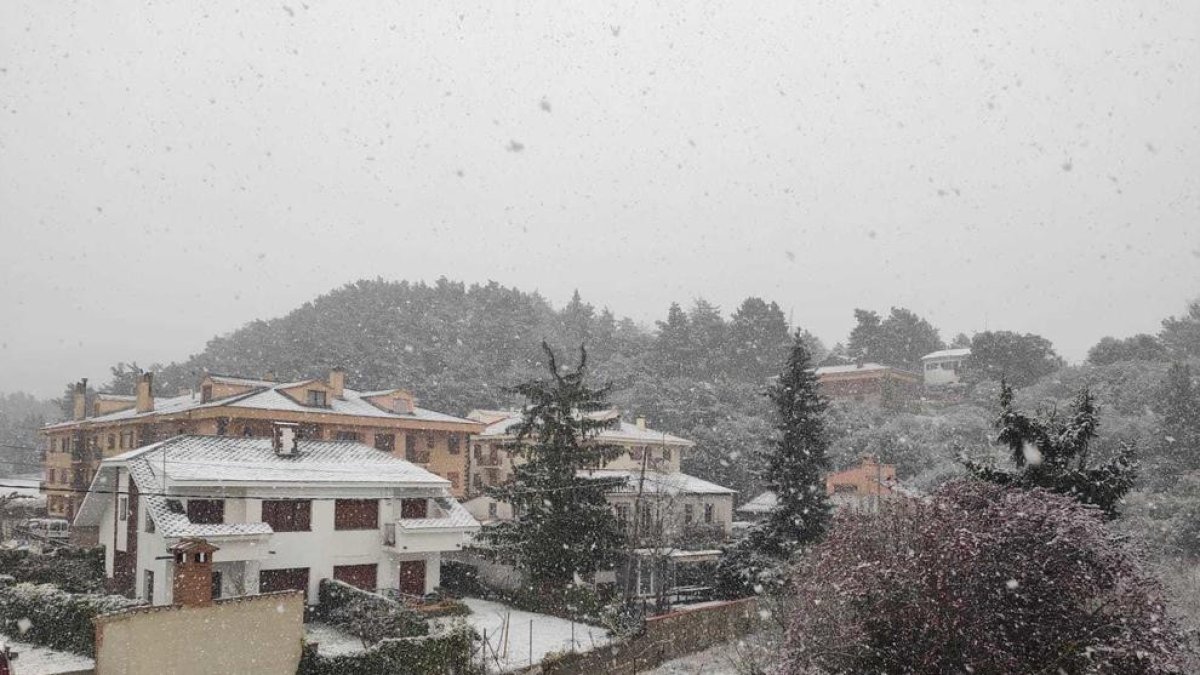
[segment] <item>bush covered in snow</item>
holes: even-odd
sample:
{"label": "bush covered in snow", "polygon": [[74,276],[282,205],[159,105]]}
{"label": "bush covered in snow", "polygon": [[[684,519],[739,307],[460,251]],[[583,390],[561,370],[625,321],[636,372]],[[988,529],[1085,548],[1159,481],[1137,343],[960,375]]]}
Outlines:
{"label": "bush covered in snow", "polygon": [[52,584],[67,592],[78,593],[92,593],[102,591],[104,586],[104,549],[100,547],[88,548],[67,548],[44,554],[26,550],[0,549],[0,574],[12,576],[16,581],[38,584]]}
{"label": "bush covered in snow", "polygon": [[97,616],[137,606],[137,601],[114,595],[68,593],[48,584],[17,583],[10,577],[0,577],[0,632],[32,643],[91,656],[94,652],[94,631],[92,619]]}
{"label": "bush covered in snow", "polygon": [[360,654],[323,656],[309,646],[304,649],[297,675],[389,675],[397,673],[418,673],[430,675],[469,675],[480,672],[472,660],[474,633],[465,625],[460,625],[434,635],[403,638],[386,638]]}
{"label": "bush covered in snow", "polygon": [[885,504],[879,514],[842,512],[828,538],[801,559],[792,573],[798,604],[789,628],[786,673],[933,672],[1178,673],[1183,645],[1175,624],[1166,615],[1160,587],[1104,523],[1100,510],[1043,490],[1020,490],[974,481],[958,481],[941,488],[928,502],[910,501]]}
{"label": "bush covered in snow", "polygon": [[319,584],[319,614],[327,622],[361,639],[366,647],[386,638],[419,636],[428,634],[428,626],[425,620],[413,610],[395,601],[374,593],[367,592],[340,581],[324,579]]}

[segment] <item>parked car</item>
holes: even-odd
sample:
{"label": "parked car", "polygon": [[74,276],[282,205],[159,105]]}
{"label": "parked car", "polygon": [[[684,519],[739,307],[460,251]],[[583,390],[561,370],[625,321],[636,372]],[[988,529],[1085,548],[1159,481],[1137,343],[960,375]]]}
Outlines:
{"label": "parked car", "polygon": [[52,540],[68,540],[70,532],[70,524],[67,520],[58,518],[34,518],[26,521],[19,527],[19,531],[40,538]]}

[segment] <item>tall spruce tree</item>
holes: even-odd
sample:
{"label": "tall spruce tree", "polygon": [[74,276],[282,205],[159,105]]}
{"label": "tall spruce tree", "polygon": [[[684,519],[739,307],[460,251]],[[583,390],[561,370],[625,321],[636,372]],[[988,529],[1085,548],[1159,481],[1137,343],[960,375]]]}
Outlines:
{"label": "tall spruce tree", "polygon": [[1066,416],[1055,413],[1042,416],[1030,416],[1013,408],[1013,388],[1002,380],[1000,398],[1001,412],[993,424],[998,431],[997,441],[1008,448],[1014,469],[1004,469],[977,463],[965,458],[961,460],[969,471],[977,478],[998,484],[1027,488],[1042,488],[1069,496],[1080,502],[1101,508],[1109,518],[1116,516],[1118,503],[1131,488],[1136,476],[1136,466],[1133,447],[1125,446],[1113,459],[1094,467],[1088,465],[1090,443],[1096,438],[1099,425],[1099,411],[1093,395],[1085,388],[1076,395]]}
{"label": "tall spruce tree", "polygon": [[590,414],[606,408],[607,388],[592,388],[586,381],[587,352],[581,346],[579,364],[573,369],[559,368],[554,352],[543,342],[550,378],[530,380],[510,389],[526,399],[523,417],[512,431],[515,437],[508,450],[525,461],[515,464],[510,482],[487,489],[489,496],[512,505],[515,519],[486,528],[481,535],[483,552],[494,559],[507,562],[526,572],[533,587],[546,592],[563,589],[578,575],[586,578],[612,561],[624,538],[604,494],[615,486],[616,480],[590,478],[580,473],[617,457],[620,448],[592,442],[605,423]]}
{"label": "tall spruce tree", "polygon": [[717,592],[724,597],[740,597],[765,591],[775,592],[782,588],[783,576],[777,573],[796,550],[823,537],[831,520],[831,506],[826,492],[825,475],[829,469],[828,440],[824,416],[828,403],[819,391],[808,340],[804,331],[797,330],[783,371],[766,393],[776,409],[776,437],[765,454],[762,470],[765,485],[776,494],[776,505],[767,518],[736,544],[725,549],[716,569]]}
{"label": "tall spruce tree", "polygon": [[831,509],[825,486],[825,474],[829,471],[828,440],[824,416],[828,403],[819,391],[809,346],[802,330],[797,330],[785,367],[779,378],[769,387],[767,395],[777,410],[776,428],[778,437],[767,457],[765,475],[767,484],[777,495],[777,504],[763,528],[764,551],[788,555],[798,547],[812,542],[822,537],[829,525]]}
{"label": "tall spruce tree", "polygon": [[1162,417],[1162,453],[1174,469],[1189,470],[1200,468],[1200,387],[1193,382],[1190,366],[1176,362],[1168,370],[1154,406],[1155,410]]}

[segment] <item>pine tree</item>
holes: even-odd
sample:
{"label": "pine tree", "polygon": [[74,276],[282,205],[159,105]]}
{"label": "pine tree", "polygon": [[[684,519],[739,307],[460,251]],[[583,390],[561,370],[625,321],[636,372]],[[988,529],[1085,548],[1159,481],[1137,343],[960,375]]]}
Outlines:
{"label": "pine tree", "polygon": [[579,364],[575,369],[559,368],[554,352],[543,342],[551,376],[546,379],[533,379],[510,389],[527,400],[522,420],[514,427],[515,440],[508,451],[525,461],[516,463],[511,481],[488,489],[488,496],[512,504],[515,519],[489,527],[481,534],[482,552],[497,560],[510,563],[527,573],[532,586],[546,592],[565,588],[577,575],[586,578],[612,561],[624,538],[604,494],[615,486],[614,480],[589,478],[579,474],[616,457],[620,449],[591,442],[605,424],[589,414],[606,408],[607,388],[594,389],[585,382],[587,351],[581,346]]}
{"label": "pine tree", "polygon": [[1085,388],[1077,394],[1066,418],[1053,413],[1042,417],[1028,415],[1013,408],[1013,389],[1002,380],[1000,397],[1001,413],[993,424],[998,431],[997,441],[1009,449],[1011,461],[1015,468],[1010,470],[983,465],[964,458],[960,460],[975,477],[997,484],[1025,488],[1042,488],[1069,496],[1083,503],[1099,507],[1109,518],[1117,516],[1117,504],[1132,487],[1136,474],[1133,447],[1125,446],[1116,457],[1094,468],[1088,466],[1089,445],[1096,438],[1099,425],[1099,411],[1093,395]]}
{"label": "pine tree", "polygon": [[1193,383],[1190,366],[1176,362],[1169,368],[1155,405],[1155,410],[1162,418],[1162,445],[1166,458],[1175,469],[1185,470],[1200,468],[1200,388]]}
{"label": "pine tree", "polygon": [[768,390],[768,397],[776,407],[778,436],[765,464],[767,483],[777,496],[777,503],[764,528],[767,547],[786,555],[798,547],[819,539],[828,528],[831,509],[825,486],[825,475],[829,469],[828,442],[824,416],[828,403],[819,391],[810,352],[802,331],[798,330],[784,369],[779,378]]}

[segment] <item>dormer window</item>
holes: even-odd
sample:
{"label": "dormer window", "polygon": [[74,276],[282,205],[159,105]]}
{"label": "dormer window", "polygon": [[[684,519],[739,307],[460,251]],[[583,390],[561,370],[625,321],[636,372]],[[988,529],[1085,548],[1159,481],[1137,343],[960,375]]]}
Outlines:
{"label": "dormer window", "polygon": [[326,407],[327,403],[326,392],[322,390],[307,390],[306,394],[307,398],[307,405],[317,407]]}

